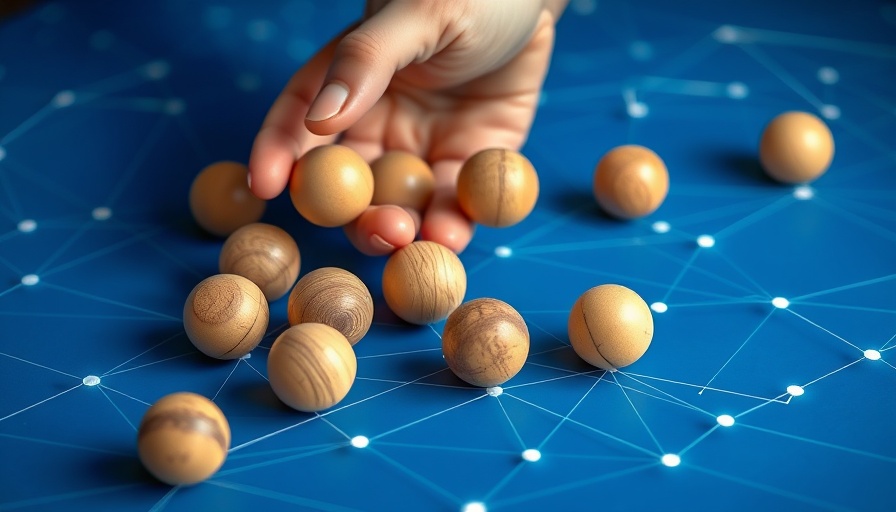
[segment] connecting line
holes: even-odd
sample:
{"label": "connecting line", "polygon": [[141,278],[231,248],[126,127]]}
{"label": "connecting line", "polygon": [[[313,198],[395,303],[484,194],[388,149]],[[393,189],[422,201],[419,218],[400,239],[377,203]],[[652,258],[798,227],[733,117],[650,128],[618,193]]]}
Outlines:
{"label": "connecting line", "polygon": [[698,393],[698,394],[702,395],[704,391],[738,354],[747,344],[761,329],[774,313],[775,309],[771,309],[759,324],[746,339],[728,359],[722,366],[710,379]]}
{"label": "connecting line", "polygon": [[371,447],[365,449],[369,450],[386,462],[424,486],[442,496],[447,498],[454,503],[460,503],[461,499],[435,483],[410,470],[406,467],[380,451]]}
{"label": "connecting line", "polygon": [[700,385],[651,376],[641,374],[629,373],[625,376],[632,376],[680,385],[684,386],[704,389],[743,397],[765,401],[776,401],[780,403],[785,403],[787,402],[779,399],[785,395],[781,395],[771,399],[754,395],[711,387],[705,387]]}
{"label": "connecting line", "polygon": [[715,415],[684,400],[662,390],[656,387],[646,383],[634,377],[630,374],[617,369],[617,373],[659,393],[669,398],[672,403],[675,403],[686,408],[691,409],[711,417],[715,417]]}
{"label": "connecting line", "polygon": [[360,512],[360,509],[356,509],[303,497],[270,490],[249,485],[242,483],[228,482],[212,479],[203,483],[238,492],[288,504],[299,507],[304,510],[318,510],[330,512]]}
{"label": "connecting line", "polygon": [[709,437],[712,433],[720,427],[717,423],[708,430],[677,453],[679,456],[683,456],[687,452],[705,439]]}
{"label": "connecting line", "polygon": [[616,378],[615,373],[611,372],[610,375],[612,376],[615,383],[619,387],[627,401],[628,401],[637,417],[649,435],[656,445],[660,453],[665,453],[661,445],[635,406],[633,402],[626,392],[623,386],[621,386]]}
{"label": "connecting line", "polygon": [[785,207],[790,205],[796,201],[792,195],[786,195],[759,209],[716,232],[714,236],[719,239],[734,232],[750,225],[754,224],[760,220],[765,218]]}
{"label": "connecting line", "polygon": [[756,47],[751,45],[738,45],[744,52],[764,67],[778,78],[786,85],[810,104],[820,111],[824,105],[822,101],[791,75],[786,71],[771,60]]}
{"label": "connecting line", "polygon": [[526,448],[525,442],[524,442],[515,425],[511,419],[499,396],[496,399],[496,400],[509,424],[522,449]]}
{"label": "connecting line", "polygon": [[177,355],[157,360],[144,364],[113,372],[102,374],[100,377],[102,378],[114,375],[116,375],[136,370],[150,366],[162,363],[183,357],[192,355],[196,353],[194,349],[193,351],[187,352]]}
{"label": "connecting line", "polygon": [[168,123],[169,116],[162,116],[147,135],[145,135],[143,143],[134,156],[129,166],[119,175],[119,179],[115,186],[106,199],[106,205],[112,207],[125,189],[125,187],[134,176],[141,164],[145,163],[146,159],[155,145],[166,131],[165,129]]}
{"label": "connecting line", "polygon": [[98,258],[116,251],[122,248],[126,247],[153,237],[163,231],[163,227],[153,229],[149,229],[113,244],[104,247],[98,250],[80,257],[70,260],[65,263],[52,268],[47,269],[48,263],[46,263],[35,273],[43,277],[48,276]]}
{"label": "connecting line", "polygon": [[241,359],[237,359],[230,372],[220,386],[216,392],[210,400],[214,402],[227,383],[235,372],[238,367],[240,363]]}
{"label": "connecting line", "polygon": [[0,146],[8,144],[35,126],[40,121],[57,109],[53,105],[53,100],[52,100],[46,104],[8,133],[0,139]]}
{"label": "connecting line", "polygon": [[25,359],[2,352],[0,352],[0,356],[4,356],[22,362],[44,369],[70,377],[74,378],[80,381],[81,377],[76,376],[53,368],[30,361]]}
{"label": "connecting line", "polygon": [[314,413],[318,418],[336,431],[350,441],[352,437],[350,436],[330,421],[323,416],[318,413]]}
{"label": "connecting line", "polygon": [[763,29],[737,27],[740,39],[746,37],[746,42],[753,42],[766,43],[783,46],[793,46],[817,49],[833,50],[873,57],[892,59],[896,59],[896,47],[883,44],[853,41],[821,36],[792,33]]}
{"label": "connecting line", "polygon": [[135,432],[138,430],[137,428],[124,413],[105,391],[104,386],[100,385],[99,387],[100,391],[103,395],[109,402],[114,408],[125,420],[132,428]]}
{"label": "connecting line", "polygon": [[690,258],[689,258],[676,276],[672,283],[669,287],[661,300],[661,302],[667,303],[668,299],[689,269],[693,264],[697,257],[700,252],[699,250],[694,250]]}
{"label": "connecting line", "polygon": [[139,311],[157,316],[161,318],[173,321],[182,322],[182,318],[177,317],[131,305],[118,301],[113,300],[82,292],[69,288],[52,284],[51,283],[42,281],[41,286],[51,288],[71,294],[100,302],[117,306],[128,309]]}
{"label": "connecting line", "polygon": [[407,424],[379,434],[370,439],[371,442],[418,424],[443,414],[489,396],[490,395],[484,394],[477,396],[474,398],[440,411],[419,419]]}
{"label": "connecting line", "polygon": [[735,415],[734,416],[735,419],[738,419],[757,410],[766,406],[772,403],[781,403],[786,405],[790,403],[790,399],[792,399],[792,396],[785,400],[781,400],[789,394],[784,393],[773,399],[769,399],[762,403]]}
{"label": "connecting line", "polygon": [[82,386],[83,386],[83,383],[79,383],[79,384],[56,394],[31,405],[12,413],[0,418],[0,422],[24,412],[58,397]]}
{"label": "connecting line", "polygon": [[127,398],[148,406],[153,405],[143,400],[139,399],[113,388],[111,388],[105,385],[101,384],[100,387],[106,391],[110,391],[123,396]]}
{"label": "connecting line", "polygon": [[739,426],[764,433],[782,437],[793,440],[824,447],[853,454],[875,459],[890,463],[896,463],[896,457],[891,457],[872,452],[860,450],[800,436],[793,435],[756,426],[747,424],[739,423]]}
{"label": "connecting line", "polygon": [[142,352],[123,362],[100,375],[102,377],[113,374],[111,373],[121,367],[133,361],[159,347],[167,343],[173,339],[182,335],[184,332],[179,332],[165,339],[153,346]]}
{"label": "connecting line", "polygon": [[[896,274],[892,274],[884,276],[833,288],[819,291],[790,298],[790,302],[801,301],[810,298],[861,287],[880,283],[896,279]],[[896,339],[896,335],[891,340]]]}
{"label": "connecting line", "polygon": [[[541,450],[565,422],[569,420],[571,415],[592,391],[601,380],[599,377],[574,405],[566,415],[562,416],[560,420],[557,424],[539,444],[537,449]],[[512,395],[507,395],[513,398],[520,399]]]}
{"label": "connecting line", "polygon": [[817,328],[825,332],[849,345],[854,348],[860,352],[864,352],[864,350],[859,347],[836,334],[803,316],[795,312],[792,309],[788,308],[785,310],[787,311]]}
{"label": "connecting line", "polygon": [[896,239],[896,233],[879,225],[840,206],[819,198],[814,201],[818,205],[836,213],[840,216],[873,232],[878,236],[882,236],[892,241]]}

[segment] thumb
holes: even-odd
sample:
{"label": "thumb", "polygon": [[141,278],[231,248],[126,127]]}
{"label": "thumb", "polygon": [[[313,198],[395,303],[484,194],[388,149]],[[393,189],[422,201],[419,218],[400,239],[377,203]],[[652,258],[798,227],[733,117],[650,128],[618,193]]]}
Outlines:
{"label": "thumb", "polygon": [[389,85],[395,72],[415,61],[426,60],[434,52],[441,32],[436,16],[426,14],[414,6],[399,1],[389,3],[343,37],[336,47],[323,86],[309,108],[305,121],[307,128],[318,135],[328,135],[344,131],[364,115],[381,97]]}

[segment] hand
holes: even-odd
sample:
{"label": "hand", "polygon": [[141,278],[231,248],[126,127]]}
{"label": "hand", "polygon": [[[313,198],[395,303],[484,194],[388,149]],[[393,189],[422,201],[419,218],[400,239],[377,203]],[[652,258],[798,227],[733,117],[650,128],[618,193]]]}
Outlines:
{"label": "hand", "polygon": [[352,243],[365,254],[385,254],[414,240],[419,225],[421,238],[438,242],[460,253],[472,239],[473,225],[456,204],[456,179],[462,163],[475,152],[490,147],[520,148],[526,139],[533,120],[553,46],[555,23],[565,6],[565,0],[468,0],[447,2],[436,0],[369,1],[365,19],[327,44],[294,75],[271,108],[255,140],[249,162],[252,191],[261,198],[274,198],[286,188],[294,161],[314,146],[338,142],[358,151],[368,162],[388,150],[398,149],[417,154],[430,163],[437,183],[433,198],[426,212],[412,212],[393,206],[369,208],[345,230]]}

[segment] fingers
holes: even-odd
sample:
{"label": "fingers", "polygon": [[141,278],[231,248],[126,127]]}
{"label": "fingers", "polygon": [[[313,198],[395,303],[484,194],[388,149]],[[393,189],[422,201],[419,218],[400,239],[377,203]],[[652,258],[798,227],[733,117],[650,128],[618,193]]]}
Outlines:
{"label": "fingers", "polygon": [[463,161],[455,160],[445,160],[434,163],[432,167],[436,182],[436,188],[431,202],[423,218],[420,233],[421,238],[442,244],[457,253],[462,252],[471,241],[474,230],[474,223],[461,211],[457,202],[456,191],[457,176]]}
{"label": "fingers", "polygon": [[374,256],[389,254],[395,250],[409,244],[415,239],[420,220],[415,211],[392,205],[371,206],[354,221],[348,225],[344,227],[344,232],[351,243],[363,254]]}

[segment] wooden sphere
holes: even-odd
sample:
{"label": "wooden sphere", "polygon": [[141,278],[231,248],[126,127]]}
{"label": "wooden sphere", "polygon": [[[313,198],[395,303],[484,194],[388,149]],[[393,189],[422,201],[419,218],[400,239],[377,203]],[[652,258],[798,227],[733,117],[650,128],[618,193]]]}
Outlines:
{"label": "wooden sphere", "polygon": [[219,259],[219,272],[223,274],[235,274],[243,276],[255,283],[262,291],[269,302],[277,300],[289,292],[298,277],[301,261],[299,249],[294,239],[284,230],[274,225],[262,223],[253,223],[240,228],[229,236],[222,247]]}
{"label": "wooden sphere", "polygon": [[318,226],[329,227],[343,226],[356,218],[371,204],[374,188],[373,176],[369,164],[357,153],[348,147],[334,144],[321,146],[311,149],[296,162],[293,168],[289,186],[289,190],[293,205],[306,220]]}
{"label": "wooden sphere", "polygon": [[646,147],[635,145],[623,145],[612,149],[603,156],[596,166],[593,179],[593,191],[596,201],[608,213],[621,219],[632,219],[646,216],[654,212],[664,201],[669,189],[669,178],[667,169],[662,159],[654,152]]}
{"label": "wooden sphere", "polygon": [[231,440],[231,432],[227,419],[215,403],[199,394],[180,392],[165,396],[152,405],[144,414],[138,430],[138,455],[145,468],[158,479],[170,485],[191,485],[202,481],[213,475],[225,461]]}
{"label": "wooden sphere", "polygon": [[189,195],[189,204],[192,215],[198,225],[211,234],[224,237],[241,227],[260,220],[266,208],[266,201],[255,196],[248,187],[248,168],[243,164],[227,161],[220,161],[203,168],[192,182]]}
{"label": "wooden sphere", "polygon": [[639,359],[647,350],[652,340],[654,329],[652,315],[645,301],[635,292],[621,285],[606,284],[592,288],[580,296],[572,308],[568,322],[568,333],[573,349],[584,360],[594,366],[608,370],[613,370],[630,365]]}
{"label": "wooden sphere", "polygon": [[268,304],[260,288],[247,278],[232,274],[219,274],[206,278],[194,287],[184,304],[183,321],[187,336],[197,349],[211,357],[219,359],[236,359],[244,356],[256,347],[265,334],[269,320],[269,309]]}
{"label": "wooden sphere", "polygon": [[778,181],[786,183],[806,183],[816,179],[826,172],[832,161],[835,149],[833,137],[828,127],[821,119],[809,113],[792,111],[778,115],[765,128],[761,138],[759,150],[761,165],[769,176]]}
{"label": "wooden sphere", "polygon": [[354,274],[344,269],[332,267],[323,267],[308,273],[297,282],[288,299],[288,320],[291,325],[306,323],[323,323],[338,330],[353,345],[365,336],[371,326],[374,310],[372,297],[366,285]]}
{"label": "wooden sphere", "polygon": [[416,241],[391,254],[385,266],[382,279],[382,287],[385,300],[392,311],[401,318],[410,323],[424,325],[444,319],[460,305],[466,292],[467,279],[463,264],[454,252],[437,243],[429,241]]}
{"label": "wooden sphere", "polygon": [[521,370],[527,359],[530,343],[529,333],[525,322],[518,312],[505,302],[490,298],[482,298],[466,302],[449,315],[445,325],[442,340],[443,354],[450,369],[461,379],[474,386],[491,387],[503,384],[509,380]]}
{"label": "wooden sphere", "polygon": [[411,153],[395,150],[386,152],[370,164],[374,179],[374,191],[373,198],[371,203],[375,205],[394,205],[411,208],[419,212],[425,210],[432,196],[435,185],[435,179],[429,165],[421,158]]}
{"label": "wooden sphere", "polygon": [[277,338],[271,348],[268,358],[268,377],[273,391],[285,404],[299,411],[314,412],[329,408],[341,401],[348,393],[356,377],[357,361],[352,346],[340,332],[328,325],[317,323],[302,323],[290,327]]}
{"label": "wooden sphere", "polygon": [[475,222],[492,227],[506,227],[514,225],[526,218],[534,208],[539,194],[539,182],[537,174],[530,161],[520,153],[508,149],[493,148],[480,151],[465,161],[458,176],[457,187],[457,199],[462,210]]}

